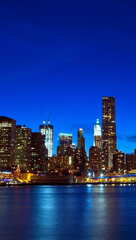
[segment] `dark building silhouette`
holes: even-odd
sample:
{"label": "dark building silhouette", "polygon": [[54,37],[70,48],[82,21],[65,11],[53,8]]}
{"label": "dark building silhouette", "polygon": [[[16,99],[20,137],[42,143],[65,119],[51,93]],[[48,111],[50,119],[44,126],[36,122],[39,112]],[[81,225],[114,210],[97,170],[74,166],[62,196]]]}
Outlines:
{"label": "dark building silhouette", "polygon": [[15,153],[16,135],[16,121],[10,118],[2,116],[0,116],[0,170],[11,170],[14,165],[15,161]]}
{"label": "dark building silhouette", "polygon": [[26,172],[31,170],[31,140],[32,134],[31,129],[28,128],[24,126],[16,126],[16,144],[15,159],[15,163],[16,167],[19,166],[21,171]]}
{"label": "dark building silhouette", "polygon": [[107,169],[111,169],[113,165],[113,154],[116,149],[116,129],[115,112],[115,98],[113,97],[103,97],[102,102],[102,133],[103,149],[105,156],[105,168]]}
{"label": "dark building silhouette", "polygon": [[31,144],[31,168],[32,172],[37,173],[41,172],[45,172],[45,171],[47,167],[48,161],[47,162],[48,156],[48,151],[45,146],[44,141],[44,136],[40,135],[42,134],[38,132],[34,132],[32,133]]}

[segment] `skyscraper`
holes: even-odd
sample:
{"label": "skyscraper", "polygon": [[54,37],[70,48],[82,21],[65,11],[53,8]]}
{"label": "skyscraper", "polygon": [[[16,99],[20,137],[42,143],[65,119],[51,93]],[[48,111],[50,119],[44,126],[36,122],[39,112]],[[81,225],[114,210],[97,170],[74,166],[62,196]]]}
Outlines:
{"label": "skyscraper", "polygon": [[57,163],[56,168],[58,169],[59,166],[59,172],[63,175],[69,175],[73,169],[74,156],[75,152],[75,145],[72,144],[73,137],[72,134],[64,133],[60,133],[59,136],[59,144],[57,148]]}
{"label": "skyscraper", "polygon": [[59,140],[58,153],[59,155],[64,154],[68,154],[69,150],[71,150],[72,144],[72,138],[73,138],[72,134],[62,133],[60,133],[59,136]]}
{"label": "skyscraper", "polygon": [[85,150],[85,139],[83,134],[83,130],[84,129],[80,128],[78,130],[78,149],[82,150],[80,149]]}
{"label": "skyscraper", "polygon": [[1,116],[0,119],[0,170],[9,170],[14,166],[15,160],[15,153],[16,135],[16,121],[12,119],[7,117]]}
{"label": "skyscraper", "polygon": [[96,121],[96,124],[94,126],[94,146],[99,148],[100,150],[102,147],[102,132],[99,120],[98,118]]}
{"label": "skyscraper", "polygon": [[111,169],[113,164],[112,165],[113,157],[113,153],[115,152],[116,148],[116,129],[115,112],[115,98],[113,97],[103,97],[102,102],[102,134],[103,146],[103,150],[105,154],[105,158],[106,168]]}
{"label": "skyscraper", "polygon": [[44,120],[42,125],[40,125],[40,131],[41,133],[44,137],[44,142],[46,147],[48,151],[48,157],[52,157],[53,155],[53,139],[54,131],[53,124],[52,126],[48,120],[47,124]]}
{"label": "skyscraper", "polygon": [[35,173],[44,172],[45,172],[48,163],[47,150],[44,143],[44,137],[41,133],[37,132],[32,132],[31,143],[31,171]]}
{"label": "skyscraper", "polygon": [[94,146],[90,148],[89,151],[89,156],[90,166],[93,172],[96,176],[100,176],[99,175],[102,169],[101,160],[101,152],[100,148],[99,148],[95,146]]}
{"label": "skyscraper", "polygon": [[16,146],[15,157],[16,157],[15,161],[15,165],[20,167],[21,170],[27,172],[31,167],[31,136],[32,134],[31,129],[30,129],[25,126],[21,126],[17,125],[16,128]]}
{"label": "skyscraper", "polygon": [[74,164],[75,166],[74,165],[76,172],[77,170],[77,175],[82,175],[84,172],[87,158],[85,148],[85,142],[84,133],[82,128],[80,128],[78,129],[77,138],[77,148],[75,152]]}

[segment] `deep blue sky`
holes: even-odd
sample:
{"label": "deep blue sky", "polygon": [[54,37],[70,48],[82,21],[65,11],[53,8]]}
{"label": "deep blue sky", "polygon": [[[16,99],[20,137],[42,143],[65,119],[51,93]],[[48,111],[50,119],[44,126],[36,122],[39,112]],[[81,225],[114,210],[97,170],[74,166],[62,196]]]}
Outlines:
{"label": "deep blue sky", "polygon": [[114,96],[117,98],[117,122],[118,144],[119,148],[126,152],[131,152],[136,146],[136,102],[135,98],[136,90],[136,6],[135,1],[116,0],[96,1],[87,0],[82,1],[76,0],[62,1],[42,0],[6,1],[0,1],[0,115],[5,115],[16,119],[18,124],[25,124],[36,132],[42,120],[50,118],[55,128],[55,147],[57,143],[57,136],[59,132],[69,132],[74,134],[74,142],[76,142],[76,132],[78,127],[83,127],[85,130],[87,149],[92,143],[92,127],[97,117],[101,118],[101,98],[103,95]]}

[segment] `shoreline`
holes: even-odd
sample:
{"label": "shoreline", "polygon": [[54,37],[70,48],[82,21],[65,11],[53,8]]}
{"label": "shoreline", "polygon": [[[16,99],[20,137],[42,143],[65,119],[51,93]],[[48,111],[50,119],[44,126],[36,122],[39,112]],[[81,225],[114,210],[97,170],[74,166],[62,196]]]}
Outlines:
{"label": "shoreline", "polygon": [[84,186],[89,185],[96,186],[100,185],[103,186],[101,185],[106,186],[135,186],[136,184],[136,182],[130,183],[125,183],[117,182],[119,183],[114,182],[116,183],[112,182],[114,183],[30,183],[24,184],[26,183],[20,184],[0,184],[0,187],[4,187],[2,186],[6,187],[27,186],[80,186],[80,185]]}

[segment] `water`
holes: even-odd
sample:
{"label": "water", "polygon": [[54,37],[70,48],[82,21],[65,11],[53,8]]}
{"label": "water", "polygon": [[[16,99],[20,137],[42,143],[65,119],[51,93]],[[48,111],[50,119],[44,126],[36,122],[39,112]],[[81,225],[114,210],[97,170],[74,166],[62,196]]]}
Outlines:
{"label": "water", "polygon": [[125,240],[135,238],[136,232],[136,186],[120,186],[116,187],[110,186],[91,186],[35,186],[13,187],[0,187],[0,239],[3,240],[71,240],[100,240],[116,240],[121,239]]}

